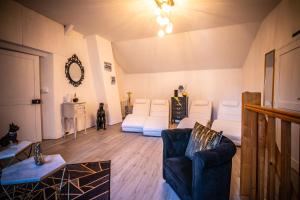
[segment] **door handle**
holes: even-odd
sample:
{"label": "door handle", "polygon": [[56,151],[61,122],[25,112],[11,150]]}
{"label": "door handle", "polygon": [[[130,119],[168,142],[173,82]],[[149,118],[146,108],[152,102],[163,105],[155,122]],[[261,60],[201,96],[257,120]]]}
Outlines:
{"label": "door handle", "polygon": [[41,104],[41,99],[32,99],[32,104]]}

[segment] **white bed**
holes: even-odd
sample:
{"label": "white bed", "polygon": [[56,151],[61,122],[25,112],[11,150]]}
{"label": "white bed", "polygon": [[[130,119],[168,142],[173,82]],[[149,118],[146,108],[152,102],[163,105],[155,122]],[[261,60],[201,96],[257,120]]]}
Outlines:
{"label": "white bed", "polygon": [[201,100],[197,100],[192,102],[190,110],[189,115],[188,117],[181,120],[177,127],[178,128],[193,128],[196,122],[198,122],[203,125],[206,126],[208,125],[211,120],[212,107],[212,103],[211,101]]}
{"label": "white bed", "polygon": [[148,99],[136,99],[134,104],[133,107],[133,113],[126,116],[121,126],[122,127],[122,131],[129,132],[143,132],[143,127],[146,119],[149,115],[150,107],[150,100]]}
{"label": "white bed", "polygon": [[169,128],[169,104],[168,100],[152,100],[151,104],[150,115],[146,120],[144,124],[143,130],[143,134],[147,136],[161,136],[161,131]]}
{"label": "white bed", "polygon": [[223,131],[223,135],[227,137],[233,141],[236,145],[240,146],[241,144],[241,103],[236,101],[224,101],[219,104],[218,117],[215,121],[214,119],[211,129],[218,131]]}

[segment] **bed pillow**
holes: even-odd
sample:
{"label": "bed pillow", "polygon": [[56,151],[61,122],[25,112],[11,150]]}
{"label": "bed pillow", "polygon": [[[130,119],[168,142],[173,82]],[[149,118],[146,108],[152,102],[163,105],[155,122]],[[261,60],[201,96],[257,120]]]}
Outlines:
{"label": "bed pillow", "polygon": [[197,122],[196,122],[190,137],[189,141],[185,154],[185,156],[191,159],[192,161],[195,152],[197,152],[203,150],[213,149],[217,147],[219,144],[221,140],[222,136],[222,132],[218,132],[210,129],[204,126]]}

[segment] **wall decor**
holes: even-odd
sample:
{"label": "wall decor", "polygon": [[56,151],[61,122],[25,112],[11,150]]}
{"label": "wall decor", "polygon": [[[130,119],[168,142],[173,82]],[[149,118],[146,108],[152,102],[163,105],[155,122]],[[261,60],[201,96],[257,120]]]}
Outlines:
{"label": "wall decor", "polygon": [[106,130],[106,117],[104,107],[104,103],[100,103],[99,106],[99,108],[97,112],[97,122],[96,127],[97,125],[97,130],[104,129],[102,130]]}
{"label": "wall decor", "polygon": [[104,69],[107,71],[111,72],[112,70],[112,64],[108,62],[104,62]]}
{"label": "wall decor", "polygon": [[16,124],[12,123],[9,126],[9,130],[7,134],[0,139],[0,146],[4,147],[9,145],[9,144],[13,143],[17,144],[18,143],[17,136],[17,132],[19,129],[19,128]]}
{"label": "wall decor", "polygon": [[116,79],[115,81],[115,76],[111,76],[111,84],[114,85],[115,85]]}
{"label": "wall decor", "polygon": [[70,57],[65,65],[65,74],[67,78],[68,79],[70,84],[71,84],[75,87],[79,87],[78,86],[83,83],[82,82],[84,78],[84,67],[79,59],[75,53],[72,57]]}

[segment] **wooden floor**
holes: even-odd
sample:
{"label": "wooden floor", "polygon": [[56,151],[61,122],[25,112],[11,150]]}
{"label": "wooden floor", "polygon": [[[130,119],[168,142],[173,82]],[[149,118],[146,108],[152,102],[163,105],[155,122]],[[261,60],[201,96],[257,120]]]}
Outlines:
{"label": "wooden floor", "polygon": [[[76,141],[72,134],[65,138],[54,140],[47,140],[42,142],[43,154],[61,154],[64,159],[69,163],[74,163],[90,161],[108,160],[112,160],[111,189],[111,200],[175,200],[179,199],[175,193],[165,181],[162,177],[162,139],[155,137],[146,137],[136,133],[125,133],[121,132],[119,123],[118,125],[111,126],[105,131],[97,131],[93,128],[89,129],[87,134],[78,134]],[[233,160],[233,164],[231,186],[231,199],[240,199],[238,194],[239,188],[239,181],[240,151],[239,148]]]}

